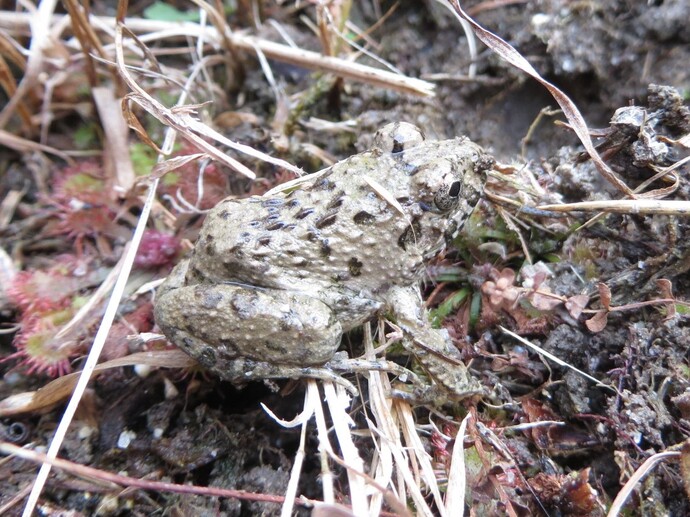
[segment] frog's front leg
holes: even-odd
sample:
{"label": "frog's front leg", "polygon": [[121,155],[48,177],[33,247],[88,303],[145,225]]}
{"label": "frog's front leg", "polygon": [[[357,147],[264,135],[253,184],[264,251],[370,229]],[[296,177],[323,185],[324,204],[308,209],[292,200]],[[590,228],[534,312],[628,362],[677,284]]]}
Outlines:
{"label": "frog's front leg", "polygon": [[[453,397],[463,398],[484,392],[483,387],[469,372],[462,360],[458,351],[453,344],[447,331],[432,328],[425,313],[420,293],[418,287],[398,287],[390,290],[387,297],[390,316],[403,332],[402,345],[416,357],[432,379]],[[427,395],[434,399],[438,399],[436,392],[433,388],[428,394],[420,394],[423,400]]]}
{"label": "frog's front leg", "polygon": [[182,262],[171,274],[160,290],[155,306],[155,320],[167,338],[197,360],[203,366],[225,379],[235,382],[243,382],[256,379],[313,377],[336,381],[343,380],[325,366],[333,357],[341,342],[342,328],[333,311],[325,304],[315,298],[299,293],[235,284],[210,284],[184,285],[188,263]]}

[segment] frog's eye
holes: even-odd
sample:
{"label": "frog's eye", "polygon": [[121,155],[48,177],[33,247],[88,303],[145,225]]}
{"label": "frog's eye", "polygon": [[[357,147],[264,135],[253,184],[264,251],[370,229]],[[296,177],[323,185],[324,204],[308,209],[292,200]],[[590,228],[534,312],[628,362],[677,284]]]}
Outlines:
{"label": "frog's eye", "polygon": [[461,191],[462,185],[460,181],[455,181],[449,185],[444,185],[436,194],[434,198],[434,203],[439,210],[444,211],[448,210],[455,206]]}
{"label": "frog's eye", "polygon": [[452,197],[457,198],[460,192],[461,188],[461,183],[460,181],[456,181],[451,184],[449,191],[449,196]]}
{"label": "frog's eye", "polygon": [[422,143],[425,139],[424,135],[420,129],[411,124],[403,122],[389,124],[380,129],[375,136],[374,143],[375,147],[386,153],[398,153],[417,146]]}

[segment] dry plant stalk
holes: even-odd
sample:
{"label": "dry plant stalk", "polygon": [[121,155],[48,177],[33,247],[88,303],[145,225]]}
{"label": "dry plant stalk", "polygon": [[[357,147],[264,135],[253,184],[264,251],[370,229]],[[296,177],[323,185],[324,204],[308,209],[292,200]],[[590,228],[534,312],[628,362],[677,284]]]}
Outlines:
{"label": "dry plant stalk", "polygon": [[[309,69],[333,74],[343,78],[423,97],[434,97],[436,86],[432,83],[364,65],[347,60],[272,42],[267,40],[235,32],[226,36],[234,49],[253,54],[257,49],[271,59]],[[131,18],[127,18],[126,24],[128,29],[134,33],[148,35],[140,40],[144,42],[169,38],[173,39],[200,38],[219,45],[222,37],[214,27],[204,27],[191,22],[178,23]],[[3,11],[0,15],[0,29],[11,31],[28,26],[31,19],[29,14]],[[113,17],[100,17],[90,16],[93,27],[106,27],[112,31],[116,28]],[[55,15],[50,18],[51,24],[64,24],[70,22],[63,16]]]}

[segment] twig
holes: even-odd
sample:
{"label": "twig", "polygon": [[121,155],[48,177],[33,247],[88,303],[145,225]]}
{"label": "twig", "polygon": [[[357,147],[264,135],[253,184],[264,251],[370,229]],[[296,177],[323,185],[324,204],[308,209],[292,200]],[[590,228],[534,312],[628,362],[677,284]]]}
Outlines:
{"label": "twig", "polygon": [[[50,458],[45,454],[35,451],[26,449],[4,442],[0,442],[0,452],[13,455],[20,458],[37,463],[49,464],[74,475],[96,479],[113,483],[119,486],[130,487],[158,492],[168,492],[208,496],[233,498],[251,501],[267,502],[280,504],[285,499],[281,496],[275,495],[254,493],[246,491],[213,487],[202,487],[184,484],[179,484],[134,478],[97,469],[59,458]],[[302,506],[310,506],[317,502],[303,498],[295,499],[295,504]]]}

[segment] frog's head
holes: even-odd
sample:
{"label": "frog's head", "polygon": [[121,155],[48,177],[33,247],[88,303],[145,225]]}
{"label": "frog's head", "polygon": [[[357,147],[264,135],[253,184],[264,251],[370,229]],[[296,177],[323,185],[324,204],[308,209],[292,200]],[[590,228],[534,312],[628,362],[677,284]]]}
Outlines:
{"label": "frog's head", "polygon": [[481,197],[485,181],[485,171],[491,168],[493,161],[479,146],[465,138],[459,138],[436,142],[426,141],[422,132],[415,126],[405,123],[396,123],[383,127],[375,137],[376,147],[383,153],[390,153],[397,168],[405,179],[407,194],[401,203],[410,221],[410,228],[400,237],[399,244],[405,249],[412,243],[424,254],[433,253],[444,244],[444,239],[458,231]]}

